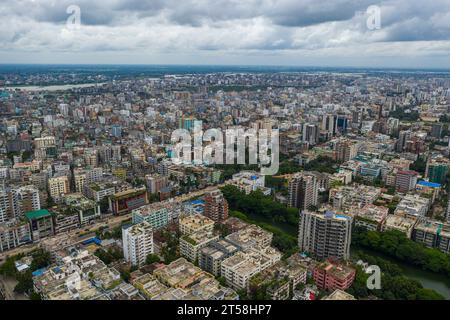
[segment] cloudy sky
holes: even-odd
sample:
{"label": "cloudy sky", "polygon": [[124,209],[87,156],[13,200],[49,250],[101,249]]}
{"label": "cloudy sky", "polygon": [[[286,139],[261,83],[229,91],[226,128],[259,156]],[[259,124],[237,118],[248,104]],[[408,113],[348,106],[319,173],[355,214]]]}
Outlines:
{"label": "cloudy sky", "polygon": [[[83,0],[0,0],[0,63],[47,63],[204,64],[329,66],[414,67],[450,68],[450,0],[392,0],[380,1],[356,0]],[[80,10],[80,26],[77,25],[77,6]],[[379,26],[376,11],[379,7]]]}

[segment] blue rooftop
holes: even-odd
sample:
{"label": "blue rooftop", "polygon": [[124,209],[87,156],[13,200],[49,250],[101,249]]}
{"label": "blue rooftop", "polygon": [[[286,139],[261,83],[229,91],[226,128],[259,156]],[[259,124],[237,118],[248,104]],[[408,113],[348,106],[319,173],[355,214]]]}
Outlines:
{"label": "blue rooftop", "polygon": [[423,186],[435,188],[440,188],[441,186],[441,184],[437,183],[430,182],[426,181],[420,181],[416,184]]}
{"label": "blue rooftop", "polygon": [[198,199],[196,200],[191,201],[191,204],[194,205],[201,205],[205,203],[203,200]]}
{"label": "blue rooftop", "polygon": [[335,215],[336,218],[339,218],[350,219],[350,217],[345,215]]}
{"label": "blue rooftop", "polygon": [[43,269],[39,269],[33,272],[32,271],[32,276],[39,276],[43,275],[46,270],[46,268],[41,268]]}

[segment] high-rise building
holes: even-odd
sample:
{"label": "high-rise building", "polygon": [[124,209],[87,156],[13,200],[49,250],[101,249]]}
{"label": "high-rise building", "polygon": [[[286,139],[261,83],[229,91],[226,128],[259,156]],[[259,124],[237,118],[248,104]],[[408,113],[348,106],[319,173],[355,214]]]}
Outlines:
{"label": "high-rise building", "polygon": [[322,117],[322,122],[321,129],[328,132],[333,135],[335,134],[336,122],[335,116],[331,114],[327,114]]}
{"label": "high-rise building", "polygon": [[309,145],[315,145],[318,143],[319,139],[319,129],[317,125],[309,123],[305,123],[303,126],[302,137],[302,141],[305,142],[309,143]]}
{"label": "high-rise building", "polygon": [[206,194],[204,198],[205,200],[204,215],[209,218],[216,222],[221,222],[225,221],[228,217],[228,203],[220,190],[214,190]]}
{"label": "high-rise building", "polygon": [[355,141],[344,139],[345,140],[340,140],[335,144],[335,148],[336,160],[340,162],[346,162],[350,160],[351,160],[357,156],[358,148],[359,144]]}
{"label": "high-rise building", "polygon": [[437,139],[440,139],[442,135],[443,128],[443,124],[441,123],[434,123],[436,124],[432,124],[431,136]]}
{"label": "high-rise building", "polygon": [[404,151],[406,144],[406,143],[411,137],[411,131],[400,131],[399,135],[399,139],[397,140],[396,147],[396,151],[401,153],[402,152]]}
{"label": "high-rise building", "polygon": [[40,199],[39,190],[33,186],[24,186],[17,189],[19,203],[20,203],[21,210],[24,214],[26,212],[40,210],[41,208],[41,204]]}
{"label": "high-rise building", "polygon": [[168,184],[168,178],[167,176],[157,175],[147,175],[146,178],[146,182],[147,188],[149,193],[154,194],[159,192],[160,190],[165,188]]}
{"label": "high-rise building", "polygon": [[59,176],[51,178],[48,181],[49,194],[53,199],[57,199],[61,197],[61,195],[66,194],[70,192],[69,178],[68,177],[64,175],[65,176]]}
{"label": "high-rise building", "polygon": [[303,172],[295,175],[289,182],[289,194],[288,203],[290,207],[300,208],[300,209],[304,210],[308,209],[312,206],[317,206],[318,202],[318,184],[316,176],[312,174],[308,174],[307,172]]}
{"label": "high-rise building", "polygon": [[444,184],[446,180],[447,174],[449,171],[449,166],[446,161],[432,160],[427,163],[426,174],[430,181],[434,183]]}
{"label": "high-rise building", "polygon": [[125,260],[130,263],[134,266],[140,266],[145,264],[146,257],[154,252],[153,241],[153,230],[150,224],[144,221],[144,222],[135,225],[123,227],[122,231],[123,251]]}
{"label": "high-rise building", "polygon": [[319,259],[335,258],[342,259],[349,259],[350,255],[351,232],[352,220],[351,216],[342,215],[338,215],[333,212],[320,213],[305,210],[300,213],[299,232],[299,236],[298,241],[300,250],[305,251],[310,253]]}
{"label": "high-rise building", "polygon": [[0,223],[8,221],[8,220],[21,217],[25,212],[39,210],[41,209],[41,205],[40,201],[39,190],[33,186],[29,186],[15,187],[6,187],[0,186]]}
{"label": "high-rise building", "polygon": [[8,187],[0,186],[0,223],[6,222],[9,220],[14,218],[20,214],[20,210],[18,198],[16,193],[12,191],[12,189]]}
{"label": "high-rise building", "polygon": [[408,170],[402,170],[397,172],[396,177],[396,190],[399,192],[407,192],[413,190],[416,186],[418,173],[414,171]]}

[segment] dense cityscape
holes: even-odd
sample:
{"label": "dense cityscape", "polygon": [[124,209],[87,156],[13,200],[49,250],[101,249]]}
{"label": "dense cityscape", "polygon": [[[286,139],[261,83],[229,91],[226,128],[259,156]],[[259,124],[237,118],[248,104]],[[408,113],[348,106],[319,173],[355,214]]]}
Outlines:
{"label": "dense cityscape", "polygon": [[[8,300],[438,300],[450,299],[450,73],[445,71],[369,69],[347,69],[163,66],[7,66],[0,67],[0,298]],[[175,162],[174,131],[194,133],[197,127],[224,131],[276,130],[279,140],[278,172],[268,175],[261,173],[262,163],[250,163],[252,142],[244,146],[246,163],[239,163],[233,149],[232,162]],[[205,146],[216,142],[203,140]]]}

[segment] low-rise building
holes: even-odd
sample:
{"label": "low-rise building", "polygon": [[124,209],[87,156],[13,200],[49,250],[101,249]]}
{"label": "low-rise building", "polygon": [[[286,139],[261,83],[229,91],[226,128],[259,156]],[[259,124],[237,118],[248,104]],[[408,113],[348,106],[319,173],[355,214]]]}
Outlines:
{"label": "low-rise building", "polygon": [[352,284],[355,278],[356,270],[353,268],[341,263],[333,261],[328,260],[316,266],[314,270],[313,277],[316,284],[320,289],[327,290],[337,290],[335,289],[345,290],[349,288]]}
{"label": "low-rise building", "polygon": [[86,251],[78,251],[74,250],[69,256],[65,256],[59,264],[55,264],[46,269],[33,274],[34,291],[40,294],[43,300],[92,300],[97,299],[105,293],[115,288],[122,283],[119,272],[113,268],[108,268],[100,259]]}
{"label": "low-rise building", "polygon": [[184,235],[189,235],[203,230],[208,231],[213,231],[214,227],[214,221],[202,215],[196,214],[180,217],[179,222],[179,226],[180,232]]}
{"label": "low-rise building", "polygon": [[389,209],[385,207],[373,205],[374,204],[369,204],[361,209],[355,212],[355,225],[366,228],[367,230],[371,230],[373,231],[377,230],[381,230],[387,216],[389,212]]}
{"label": "low-rise building", "polygon": [[182,235],[180,239],[180,251],[181,255],[187,259],[192,262],[197,262],[199,250],[206,246],[211,242],[219,239],[219,235],[215,235],[210,231],[206,230],[202,230],[197,232],[186,235]]}
{"label": "low-rise building", "polygon": [[409,238],[411,238],[413,228],[417,220],[417,217],[413,216],[403,213],[397,213],[392,215],[390,213],[386,218],[385,223],[383,227],[383,231],[392,230],[396,230],[405,233],[405,235]]}
{"label": "low-rise building", "polygon": [[273,237],[272,233],[261,228],[255,225],[249,225],[249,226],[236,232],[231,234],[226,237],[227,240],[242,250],[246,250],[256,246],[264,248],[270,246]]}
{"label": "low-rise building", "polygon": [[238,247],[234,245],[225,239],[210,242],[207,246],[201,249],[199,253],[199,257],[198,261],[200,268],[218,277],[221,275],[221,267],[222,261],[229,257],[238,251]]}

